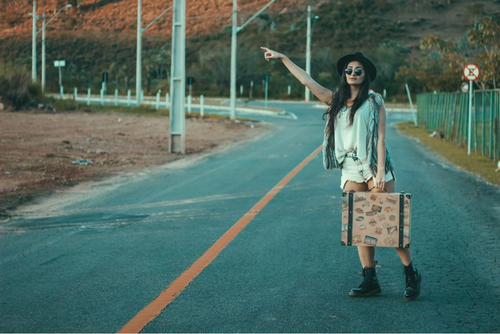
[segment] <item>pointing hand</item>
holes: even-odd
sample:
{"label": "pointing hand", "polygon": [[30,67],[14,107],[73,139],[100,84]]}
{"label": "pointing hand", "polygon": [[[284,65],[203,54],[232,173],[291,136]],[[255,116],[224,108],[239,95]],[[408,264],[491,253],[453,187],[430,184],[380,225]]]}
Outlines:
{"label": "pointing hand", "polygon": [[269,59],[279,59],[284,57],[284,55],[282,54],[265,47],[261,47],[261,49],[265,50],[265,51],[264,55],[266,60],[269,61]]}

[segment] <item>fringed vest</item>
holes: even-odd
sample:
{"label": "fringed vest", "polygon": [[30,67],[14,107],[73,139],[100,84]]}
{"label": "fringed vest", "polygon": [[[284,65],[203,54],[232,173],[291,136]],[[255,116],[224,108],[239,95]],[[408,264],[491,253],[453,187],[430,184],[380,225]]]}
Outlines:
{"label": "fringed vest", "polygon": [[[370,168],[375,176],[377,173],[377,164],[378,166],[377,153],[378,127],[379,121],[379,111],[383,101],[380,94],[370,92],[368,97],[369,107],[369,113],[367,137],[367,158],[369,156]],[[323,164],[325,169],[342,169],[342,165],[338,161],[335,154],[335,140],[334,129],[330,129],[328,126],[329,122],[329,115],[328,115],[324,133],[323,152]],[[386,145],[385,172],[392,172],[394,168],[393,162],[388,145]]]}

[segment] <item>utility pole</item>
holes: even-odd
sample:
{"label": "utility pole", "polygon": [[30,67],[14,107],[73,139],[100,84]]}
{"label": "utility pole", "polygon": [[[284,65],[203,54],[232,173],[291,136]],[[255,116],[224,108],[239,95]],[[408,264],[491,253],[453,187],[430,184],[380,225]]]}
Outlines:
{"label": "utility pole", "polygon": [[141,4],[142,0],[138,0],[137,24],[137,43],[136,66],[136,102],[138,106],[141,102],[142,82],[142,25],[141,8]]}
{"label": "utility pole", "polygon": [[36,49],[36,35],[37,37],[36,24],[37,19],[36,12],[36,1],[33,1],[32,23],[32,81],[36,83],[37,78],[36,69],[37,64]]}
{"label": "utility pole", "polygon": [[[307,32],[306,53],[306,73],[310,75],[311,73],[311,8],[310,4],[307,8]],[[306,86],[305,88],[305,101],[308,102],[310,101],[310,91]]]}
{"label": "utility pole", "polygon": [[143,102],[142,89],[142,33],[150,27],[172,8],[173,8],[173,5],[168,8],[164,11],[149,24],[144,28],[142,28],[142,0],[138,0],[137,26],[137,44],[136,67],[136,101],[137,105]]}
{"label": "utility pole", "polygon": [[46,53],[45,32],[45,25],[46,27],[45,20],[45,13],[43,13],[42,16],[42,65],[41,86],[41,90],[43,93],[45,89],[46,79]]}
{"label": "utility pole", "polygon": [[235,119],[236,95],[236,75],[237,41],[237,0],[233,0],[232,28],[231,49],[231,62],[230,85],[230,119],[233,120]]}
{"label": "utility pole", "polygon": [[173,9],[173,16],[171,64],[171,77],[170,94],[171,98],[170,119],[169,153],[180,153],[185,154],[185,85],[186,78],[185,63],[185,0],[174,0]]}
{"label": "utility pole", "polygon": [[[45,13],[43,13],[42,18],[42,63],[41,88],[42,92],[44,92],[46,81],[46,45],[45,36],[46,26],[60,13],[65,9],[67,8],[71,8],[72,6],[71,4],[67,4],[67,5],[63,7],[47,22],[46,23],[45,17]],[[37,34],[40,32],[38,30]]]}
{"label": "utility pole", "polygon": [[236,109],[236,68],[237,46],[237,33],[240,31],[248,24],[252,21],[272,4],[277,0],[271,1],[265,6],[255,14],[239,28],[237,26],[237,0],[233,0],[233,6],[232,27],[231,50],[231,57],[230,96],[230,119],[234,120],[236,116],[235,107]]}

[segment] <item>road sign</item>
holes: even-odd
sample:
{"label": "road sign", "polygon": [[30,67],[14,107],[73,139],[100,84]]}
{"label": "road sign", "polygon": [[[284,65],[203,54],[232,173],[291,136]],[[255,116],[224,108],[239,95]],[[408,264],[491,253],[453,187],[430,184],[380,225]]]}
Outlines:
{"label": "road sign", "polygon": [[[480,69],[476,64],[470,63],[464,66],[463,73],[464,77],[469,81],[469,86],[468,90],[469,94],[469,110],[468,133],[468,155],[470,155],[471,149],[471,141],[472,119],[472,110],[473,88],[473,81],[476,81],[480,75]],[[462,91],[466,92],[463,84],[462,86]]]}
{"label": "road sign", "polygon": [[463,72],[464,77],[469,81],[475,81],[479,78],[480,74],[480,70],[478,66],[475,64],[470,63],[470,64],[465,65]]}
{"label": "road sign", "polygon": [[55,61],[54,62],[54,67],[65,67],[65,60],[57,60]]}
{"label": "road sign", "polygon": [[461,87],[461,91],[465,93],[468,92],[469,88],[469,83],[465,82],[462,82]]}

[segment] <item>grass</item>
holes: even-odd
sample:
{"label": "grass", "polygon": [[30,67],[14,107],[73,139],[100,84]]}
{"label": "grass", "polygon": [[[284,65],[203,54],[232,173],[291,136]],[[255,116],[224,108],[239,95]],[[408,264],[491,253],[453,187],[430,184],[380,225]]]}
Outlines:
{"label": "grass", "polygon": [[[410,109],[410,104],[407,102],[391,102],[385,101],[385,104],[386,108],[403,108]],[[414,108],[416,108],[416,105],[414,105]]]}
{"label": "grass", "polygon": [[432,151],[439,154],[452,163],[467,171],[478,175],[494,185],[500,186],[500,171],[496,172],[497,168],[497,162],[486,156],[472,152],[470,156],[467,153],[467,149],[458,146],[453,142],[438,138],[430,137],[428,132],[421,126],[415,127],[413,122],[403,122],[397,124],[399,130],[408,136],[416,138]]}

